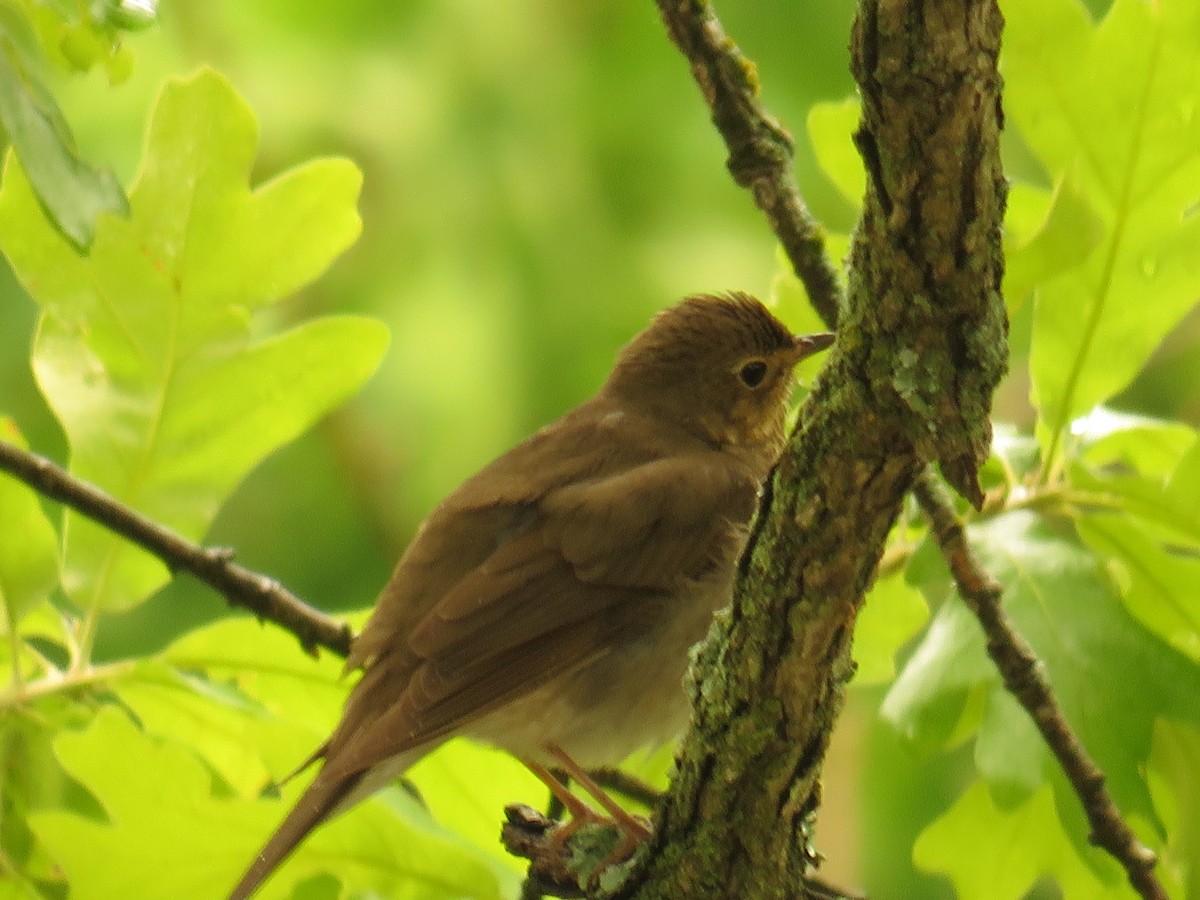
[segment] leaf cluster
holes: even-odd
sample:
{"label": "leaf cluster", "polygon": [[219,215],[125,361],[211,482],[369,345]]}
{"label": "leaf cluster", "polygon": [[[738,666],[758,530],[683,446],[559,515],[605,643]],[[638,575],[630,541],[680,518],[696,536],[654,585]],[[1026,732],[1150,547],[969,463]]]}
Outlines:
{"label": "leaf cluster", "polygon": [[86,249],[93,239],[93,222],[100,213],[128,213],[125,195],[113,172],[90,165],[79,153],[69,127],[42,73],[48,65],[78,74],[103,65],[112,84],[125,80],[132,70],[133,55],[122,42],[123,33],[148,27],[155,22],[155,0],[92,0],[86,3],[28,0],[3,0],[0,4],[0,143],[10,145],[21,159],[37,197],[52,224],[79,249]]}
{"label": "leaf cluster", "polygon": [[[1200,443],[1191,424],[1117,408],[1200,294],[1196,186],[1200,181],[1200,12],[1186,0],[1118,0],[1100,22],[1072,0],[1007,0],[1004,63],[1011,200],[1006,226],[1006,298],[1014,329],[1014,383],[1028,385],[1033,405],[1009,404],[983,475],[988,500],[982,512],[964,512],[975,551],[1005,588],[1004,604],[1042,660],[1066,713],[1145,842],[1159,851],[1172,896],[1200,896],[1200,848],[1193,823],[1200,732]],[[70,470],[188,537],[201,539],[226,499],[253,468],[360,388],[381,361],[388,338],[380,322],[347,315],[297,319],[279,303],[315,280],[358,236],[359,169],[342,159],[317,159],[258,184],[252,181],[258,131],[247,105],[211,70],[165,85],[149,123],[141,165],[127,196],[113,178],[82,171],[56,108],[31,73],[36,54],[82,68],[107,60],[123,28],[110,3],[85,5],[95,53],[62,50],[77,7],[9,0],[0,7],[0,115],[12,144],[0,188],[0,248],[39,311],[32,370],[70,445]],[[0,632],[0,897],[220,896],[298,790],[272,782],[326,735],[345,696],[336,661],[307,659],[288,636],[236,618],[188,631],[157,652],[101,660],[95,638],[103,625],[140,610],[172,577],[159,562],[72,513],[47,508],[28,490],[0,477]],[[907,895],[934,896],[949,882],[961,897],[1020,897],[1051,879],[1065,897],[1128,897],[1120,870],[1090,845],[1079,807],[1026,716],[1006,692],[916,510],[897,526],[855,635],[861,697],[901,739],[907,775],[937,808],[899,852],[940,881],[911,882]],[[316,834],[272,881],[264,896],[500,897],[514,894],[517,876],[493,838],[502,804],[539,795],[519,766],[479,748],[452,743],[412,772],[422,800],[398,786]],[[849,206],[859,203],[865,181],[850,139],[859,115],[853,101],[813,108],[808,131],[821,168]],[[785,319],[802,331],[812,316],[798,282],[781,273],[774,294]],[[0,440],[23,442],[14,422],[0,420]],[[881,897],[907,889],[889,874]],[[831,235],[830,252],[842,254],[846,238]]]}
{"label": "leaf cluster", "polygon": [[[1141,3],[1118,0],[1098,23],[1072,0],[1043,3],[1009,0],[1002,64],[1006,84],[1007,166],[1012,182],[1005,238],[1005,297],[1013,326],[1014,380],[1028,381],[1032,409],[1015,411],[1032,426],[998,425],[992,456],[982,473],[988,499],[981,513],[964,509],[971,545],[986,571],[1004,587],[1003,607],[1040,658],[1065,714],[1141,838],[1162,855],[1161,877],[1175,896],[1198,896],[1195,839],[1180,817],[1180,798],[1194,796],[1196,770],[1179,766],[1180,754],[1200,737],[1200,470],[1200,442],[1192,425],[1115,408],[1161,344],[1195,307],[1200,291],[1200,219],[1195,215],[1200,181],[1200,84],[1194,62],[1200,46],[1200,9],[1188,2]],[[861,687],[874,689],[880,716],[901,734],[932,786],[949,760],[969,750],[971,773],[942,796],[942,813],[923,823],[912,854],[919,868],[948,877],[958,897],[1021,897],[1049,877],[1067,897],[1130,896],[1122,870],[1092,846],[1079,804],[1026,712],[1004,688],[977,623],[959,599],[933,537],[914,514],[897,528],[856,634]],[[858,121],[856,102],[815,106],[807,124],[825,176],[852,202],[863,194],[863,170],[847,139]],[[777,284],[785,301],[803,300],[800,284],[783,274]]]}

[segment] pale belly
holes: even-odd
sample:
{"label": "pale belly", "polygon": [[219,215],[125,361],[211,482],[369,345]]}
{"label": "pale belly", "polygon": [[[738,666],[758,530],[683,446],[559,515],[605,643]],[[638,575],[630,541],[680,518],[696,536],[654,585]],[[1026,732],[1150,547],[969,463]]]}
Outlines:
{"label": "pale belly", "polygon": [[589,768],[618,764],[636,750],[662,746],[680,734],[687,725],[691,707],[682,682],[689,663],[689,649],[706,635],[714,611],[729,602],[730,588],[726,583],[673,606],[670,620],[586,666],[484,716],[462,733],[506,750],[520,758],[553,764],[542,748],[549,742],[561,747],[580,767]]}

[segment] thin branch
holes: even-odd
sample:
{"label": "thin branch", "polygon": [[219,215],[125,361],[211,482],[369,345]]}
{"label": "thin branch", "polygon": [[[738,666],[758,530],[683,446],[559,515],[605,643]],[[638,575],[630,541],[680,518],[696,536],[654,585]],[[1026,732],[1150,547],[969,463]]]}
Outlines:
{"label": "thin branch", "polygon": [[32,701],[56,694],[74,692],[92,685],[104,685],[133,671],[136,664],[128,659],[117,662],[94,666],[82,671],[71,670],[64,672],[52,668],[45,676],[26,683],[15,682],[13,689],[0,694],[0,712],[7,712],[21,708]]}
{"label": "thin branch", "polygon": [[750,190],[759,209],[763,212],[808,293],[810,301],[828,327],[836,328],[844,297],[836,272],[826,251],[823,228],[813,219],[796,186],[793,167],[793,142],[789,133],[760,103],[756,68],[729,38],[709,5],[701,0],[655,0],[670,36],[686,58],[729,152],[727,166],[736,183]]}
{"label": "thin branch", "polygon": [[1105,849],[1125,867],[1130,883],[1146,900],[1167,900],[1167,894],[1153,873],[1157,855],[1139,841],[1122,817],[1105,786],[1105,777],[1067,724],[1034,651],[1015,630],[1000,604],[1002,588],[980,567],[966,539],[965,530],[953,508],[946,491],[927,468],[919,478],[913,491],[928,519],[963,600],[979,620],[986,635],[987,650],[1009,690],[1027,710],[1081,800],[1091,828],[1090,842]]}
{"label": "thin branch", "polygon": [[134,511],[97,488],[76,478],[49,460],[0,441],[0,468],[46,496],[59,501],[131,541],[162,560],[170,570],[186,572],[223,595],[231,604],[249,609],[261,619],[272,621],[296,635],[305,649],[312,654],[321,646],[343,657],[349,652],[351,632],[348,626],[307,605],[274,580],[233,563],[230,551],[202,547]]}
{"label": "thin branch", "polygon": [[[725,32],[710,6],[697,0],[655,0],[671,38],[686,57],[729,153],[728,167],[738,184],[749,188],[801,280],[818,314],[833,328],[844,305],[843,293],[824,245],[823,232],[799,194],[792,168],[792,141],[786,130],[759,103],[756,69]],[[1093,829],[1092,842],[1110,852],[1126,869],[1132,884],[1146,900],[1167,897],[1152,871],[1156,860],[1153,852],[1138,842],[1104,788],[1104,779],[1062,716],[1029,645],[1012,628],[999,605],[1000,589],[971,555],[953,505],[928,465],[919,476],[915,493],[938,539],[962,596],[986,633],[988,651],[1004,678],[1006,686],[1034,720],[1080,798]]]}
{"label": "thin branch", "polygon": [[565,898],[578,898],[586,896],[586,891],[579,884],[586,880],[575,867],[574,848],[569,838],[564,840],[559,829],[564,827],[554,819],[526,805],[513,803],[505,808],[506,821],[501,829],[501,842],[510,855],[530,860],[529,870],[520,897],[538,900],[546,896]]}

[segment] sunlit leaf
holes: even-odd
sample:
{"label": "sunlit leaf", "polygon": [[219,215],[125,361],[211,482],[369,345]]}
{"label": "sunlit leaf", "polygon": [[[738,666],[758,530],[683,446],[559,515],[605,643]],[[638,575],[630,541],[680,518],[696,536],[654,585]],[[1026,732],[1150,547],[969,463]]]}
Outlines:
{"label": "sunlit leaf", "polygon": [[144,29],[157,22],[157,0],[102,0],[102,3],[92,5],[99,8],[94,13],[100,23],[124,30],[136,31]]}
{"label": "sunlit leaf", "polygon": [[[189,742],[229,783],[249,796],[273,779],[279,779],[297,767],[330,733],[342,708],[351,682],[340,678],[342,661],[326,653],[317,661],[299,650],[296,638],[280,629],[246,619],[220,621],[179,638],[162,652],[153,666],[139,671],[116,686],[119,696],[135,710],[150,733]],[[198,720],[211,719],[209,726],[198,728]]]}
{"label": "sunlit leaf", "polygon": [[[341,661],[324,653],[318,662],[299,652],[295,639],[282,631],[246,619],[220,622],[182,637],[163,652],[158,663],[141,666],[113,687],[124,702],[135,710],[149,732],[187,744],[248,799],[270,782],[290,773],[332,731],[352,681],[340,679]],[[511,756],[461,741],[452,741],[420,761],[410,774],[438,824],[464,837],[511,872],[523,869],[501,849],[496,837],[506,803],[525,802],[536,805],[544,801],[545,788]]]}
{"label": "sunlit leaf", "polygon": [[[319,275],[358,234],[360,223],[354,207],[361,177],[353,164],[335,159],[306,164],[252,191],[247,183],[256,141],[254,117],[224,80],[209,70],[165,87],[152,119],[140,172],[130,196],[130,219],[104,219],[89,258],[80,258],[49,226],[37,207],[22,169],[10,159],[0,194],[0,246],[42,311],[34,354],[34,373],[72,444],[72,473],[99,484],[140,512],[193,538],[203,534],[226,495],[263,456],[296,436],[361,385],[379,363],[387,338],[378,322],[344,316],[321,318],[271,336],[266,309]],[[92,523],[67,513],[64,588],[88,609],[117,609],[135,604],[164,583],[168,575],[160,563]]]}
{"label": "sunlit leaf", "polygon": [[[6,627],[0,627],[0,633],[7,633],[17,625],[21,618],[44,601],[57,583],[58,575],[57,533],[45,514],[33,490],[5,473],[0,473],[0,597],[5,611]],[[11,420],[0,417],[0,441],[26,449],[26,444]]]}
{"label": "sunlit leaf", "polygon": [[548,791],[526,768],[510,755],[459,739],[450,742],[423,759],[408,773],[434,818],[441,824],[459,834],[484,851],[489,851],[503,865],[515,873],[522,873],[528,868],[525,862],[508,854],[498,840],[499,825],[503,820],[505,806],[515,802],[543,808],[548,800]]}
{"label": "sunlit leaf", "polygon": [[866,188],[866,177],[861,158],[853,142],[853,135],[861,123],[860,101],[852,97],[839,102],[817,103],[810,109],[807,120],[809,136],[820,168],[847,201],[857,209],[862,203]]}
{"label": "sunlit leaf", "polygon": [[1200,663],[1200,565],[1200,556],[1192,553],[1173,552],[1150,536],[1138,518],[1122,514],[1096,514],[1082,516],[1078,524],[1081,537],[1097,552],[1117,568],[1117,581],[1122,584],[1126,606],[1139,620],[1173,646]]}
{"label": "sunlit leaf", "polygon": [[[42,812],[31,816],[32,826],[66,871],[74,897],[138,897],[147,900],[225,896],[302,787],[292,783],[277,801],[238,801],[213,797],[210,773],[184,745],[152,738],[137,729],[123,712],[110,708],[101,711],[87,730],[59,735],[54,746],[62,765],[94,794],[103,806],[107,820],[92,819],[66,812]],[[444,898],[496,898],[500,896],[493,865],[459,840],[438,829],[415,803],[396,794],[386,801],[372,801],[314,833],[260,893],[263,898],[287,896],[294,885],[321,872],[333,872],[349,886],[404,900],[440,900]]]}
{"label": "sunlit leaf", "polygon": [[1099,25],[1091,23],[1084,5],[1073,0],[1008,0],[1004,7],[1009,25],[1005,37],[1007,111],[1028,144],[1056,180],[1068,172],[1080,197],[1103,224],[1104,235],[1083,266],[1039,289],[1035,308],[1031,366],[1034,399],[1045,422],[1040,432],[1050,455],[1055,455],[1070,420],[1126,386],[1169,330],[1187,313],[1200,293],[1200,218],[1193,211],[1200,194],[1200,70],[1194,64],[1200,52],[1200,6],[1187,0],[1117,0]]}
{"label": "sunlit leaf", "polygon": [[1154,733],[1150,763],[1150,784],[1155,803],[1163,812],[1167,836],[1166,846],[1160,851],[1159,865],[1156,869],[1170,897],[1200,897],[1200,820],[1194,813],[1200,806],[1200,767],[1195,763],[1200,757],[1200,730],[1185,727],[1173,722],[1160,722]]}
{"label": "sunlit leaf", "polygon": [[1100,407],[1072,423],[1071,432],[1079,441],[1082,460],[1094,467],[1118,466],[1150,479],[1163,479],[1175,472],[1184,457],[1197,443],[1197,432],[1184,422],[1158,419],[1110,410]]}
{"label": "sunlit leaf", "polygon": [[[1099,561],[1065,524],[1043,521],[1029,511],[1008,513],[970,528],[970,538],[984,566],[1005,588],[1003,602],[1006,612],[1041,660],[1066,717],[1106,775],[1114,796],[1123,809],[1154,822],[1155,815],[1143,774],[1152,730],[1159,715],[1200,723],[1200,667],[1130,616]],[[1023,801],[1041,780],[1045,765],[1041,740],[1029,717],[1011,714],[997,670],[985,653],[981,628],[962,603],[946,602],[938,611],[927,633],[886,698],[882,711],[901,731],[945,729],[946,702],[971,690],[986,690],[990,698],[976,738],[976,761],[985,777],[1001,789],[1006,802]],[[1038,748],[1037,753],[1016,752],[1016,747]]]}
{"label": "sunlit leaf", "polygon": [[[1187,490],[1195,490],[1195,480],[1188,477],[1174,477],[1166,483],[1161,475],[1147,477],[1135,471],[1126,470],[1108,471],[1074,464],[1069,471],[1070,481],[1083,502],[1093,498],[1113,510],[1119,510],[1137,519],[1141,527],[1150,529],[1155,539],[1178,545],[1181,550],[1192,553],[1200,552],[1200,513]],[[1196,455],[1194,448],[1187,457]]]}
{"label": "sunlit leaf", "polygon": [[854,657],[857,667],[853,683],[857,686],[886,683],[895,675],[895,655],[904,643],[911,639],[929,619],[928,608],[919,591],[906,582],[903,577],[897,575],[879,580],[872,586],[857,620],[854,633]]}
{"label": "sunlit leaf", "polygon": [[1184,515],[1194,522],[1200,523],[1200,441],[1196,441],[1180,460],[1170,478],[1166,489],[1172,496],[1176,505]]}
{"label": "sunlit leaf", "polygon": [[[1132,895],[1116,865],[1097,850],[1090,850],[1092,867],[1080,859],[1072,843],[1059,827],[1051,789],[1045,786],[1014,809],[998,808],[983,783],[977,781],[963,793],[951,809],[923,832],[914,847],[914,860],[921,868],[950,876],[959,900],[1020,900],[1043,874],[1052,874],[1064,897],[1126,898]],[[1108,876],[1102,880],[1097,876],[1097,867]]]}
{"label": "sunlit leaf", "polygon": [[1049,282],[1083,263],[1103,238],[1104,226],[1075,185],[1068,173],[1058,183],[1048,199],[1048,205],[1038,223],[1026,231],[1014,234],[1013,221],[1021,215],[1021,206],[1031,205],[1033,190],[1027,186],[1017,186],[1010,192],[1006,222],[1004,294],[1011,313],[1019,307],[1035,287]]}
{"label": "sunlit leaf", "polygon": [[[44,886],[60,884],[62,873],[32,830],[29,821],[30,815],[49,809],[70,809],[82,816],[99,815],[94,801],[63,769],[53,752],[53,743],[56,733],[84,725],[90,717],[62,696],[48,695],[17,708],[9,707],[0,719],[3,725],[0,731],[0,843],[7,863],[0,884],[41,882]],[[56,893],[53,886],[49,891],[17,895],[34,900]]]}
{"label": "sunlit leaf", "polygon": [[86,250],[93,241],[97,218],[103,214],[127,214],[129,205],[113,172],[92,167],[80,156],[66,122],[52,96],[29,69],[9,42],[0,39],[0,122],[19,158],[48,221],[71,243],[70,252]]}

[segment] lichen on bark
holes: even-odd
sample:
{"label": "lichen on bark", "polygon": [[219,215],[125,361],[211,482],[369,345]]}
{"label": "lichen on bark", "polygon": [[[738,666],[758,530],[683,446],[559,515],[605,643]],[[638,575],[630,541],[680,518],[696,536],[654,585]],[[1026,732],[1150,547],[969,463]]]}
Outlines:
{"label": "lichen on bark", "polygon": [[696,651],[690,682],[695,712],[643,863],[615,895],[624,898],[738,898],[791,900],[808,895],[805,879],[816,859],[810,838],[820,797],[820,768],[853,666],[850,653],[854,623],[889,532],[916,474],[931,461],[968,500],[979,502],[977,471],[990,446],[989,408],[1007,357],[1007,323],[999,289],[1003,272],[1000,238],[1006,187],[999,159],[1000,81],[996,66],[1003,23],[994,0],[861,0],[852,38],[853,69],[863,96],[863,121],[855,138],[871,176],[850,259],[849,288],[836,346],[806,403],[772,484],[730,608],[716,619],[707,641]]}

